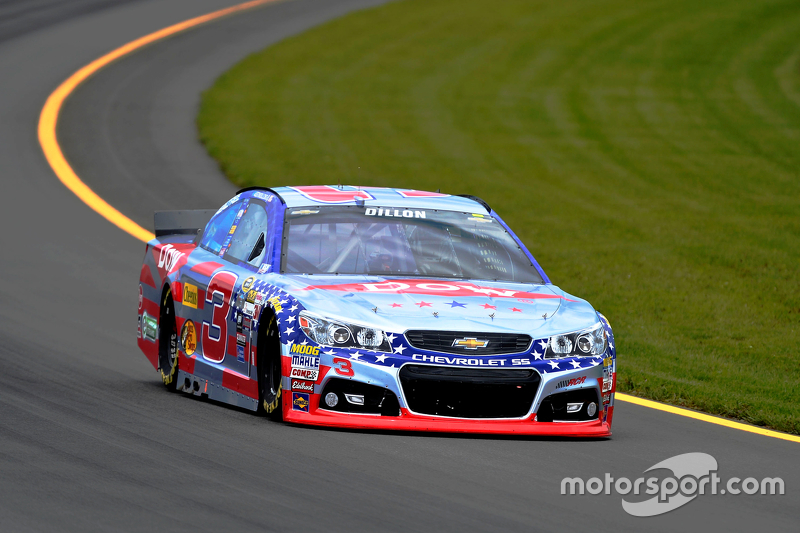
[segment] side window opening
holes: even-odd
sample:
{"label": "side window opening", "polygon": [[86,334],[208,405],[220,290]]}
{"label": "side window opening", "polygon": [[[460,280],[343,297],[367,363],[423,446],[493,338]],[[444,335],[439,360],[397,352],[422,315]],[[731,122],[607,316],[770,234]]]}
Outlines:
{"label": "side window opening", "polygon": [[244,213],[239,220],[231,239],[225,258],[233,262],[239,261],[247,263],[255,267],[259,267],[263,263],[266,252],[266,239],[268,219],[264,203],[259,200],[251,199]]}
{"label": "side window opening", "polygon": [[218,255],[222,249],[229,232],[238,212],[242,208],[243,200],[235,203],[211,219],[206,227],[202,238],[200,242],[201,247],[213,253]]}

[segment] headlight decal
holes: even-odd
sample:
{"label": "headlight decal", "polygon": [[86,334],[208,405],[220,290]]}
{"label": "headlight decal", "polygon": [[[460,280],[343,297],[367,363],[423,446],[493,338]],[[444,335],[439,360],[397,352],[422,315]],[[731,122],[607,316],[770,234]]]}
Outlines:
{"label": "headlight decal", "polygon": [[569,357],[597,357],[603,355],[607,349],[608,343],[606,330],[602,322],[599,322],[591,328],[586,329],[564,334],[554,335],[550,337],[545,346],[540,346],[545,350],[544,359],[553,359]]}
{"label": "headlight decal", "polygon": [[298,323],[302,331],[313,341],[318,344],[337,348],[360,349],[382,352],[391,352],[391,347],[385,332],[379,329],[332,319],[313,314],[303,310],[299,315]]}

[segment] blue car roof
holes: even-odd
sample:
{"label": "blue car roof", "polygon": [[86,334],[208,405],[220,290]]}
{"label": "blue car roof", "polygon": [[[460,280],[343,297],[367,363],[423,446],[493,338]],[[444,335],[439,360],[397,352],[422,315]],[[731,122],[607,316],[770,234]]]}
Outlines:
{"label": "blue car roof", "polygon": [[341,186],[320,186],[274,187],[273,191],[281,196],[289,208],[311,206],[334,205],[356,205],[356,198],[364,201],[366,206],[407,208],[416,209],[431,208],[464,212],[472,212],[481,214],[490,212],[481,202],[470,198],[433,192],[394,188],[362,187],[345,185]]}

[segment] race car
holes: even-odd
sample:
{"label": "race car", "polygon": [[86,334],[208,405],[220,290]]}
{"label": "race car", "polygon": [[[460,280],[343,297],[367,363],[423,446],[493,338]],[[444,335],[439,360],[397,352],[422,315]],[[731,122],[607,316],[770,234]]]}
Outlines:
{"label": "race car", "polygon": [[610,323],[587,302],[554,286],[533,256],[500,217],[481,198],[405,189],[341,186],[300,186],[243,189],[216,211],[156,212],[154,239],[147,244],[139,282],[137,343],[170,390],[206,397],[299,424],[370,429],[596,437],[611,435],[616,375],[616,352]]}

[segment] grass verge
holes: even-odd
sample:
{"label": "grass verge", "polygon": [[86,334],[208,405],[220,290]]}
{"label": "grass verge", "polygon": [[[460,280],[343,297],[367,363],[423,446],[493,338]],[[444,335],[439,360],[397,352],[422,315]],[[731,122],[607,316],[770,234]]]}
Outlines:
{"label": "grass verge", "polygon": [[202,141],[232,181],[241,186],[338,183],[406,187],[479,195],[488,201],[522,238],[557,285],[592,302],[613,324],[619,351],[619,390],[800,435],[800,74],[800,4],[791,0],[647,1],[407,0],[347,16],[257,53],[225,73],[203,97],[198,123]]}

